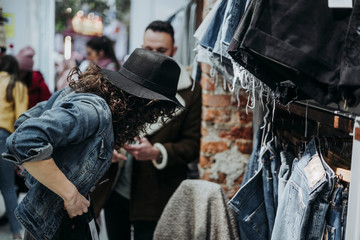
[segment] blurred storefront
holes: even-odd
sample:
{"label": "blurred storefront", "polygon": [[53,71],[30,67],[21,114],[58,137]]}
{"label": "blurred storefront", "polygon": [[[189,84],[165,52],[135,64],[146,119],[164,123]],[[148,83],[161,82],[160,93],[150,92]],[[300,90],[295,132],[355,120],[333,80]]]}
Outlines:
{"label": "blurred storefront", "polygon": [[39,70],[43,73],[45,79],[50,89],[54,90],[54,58],[52,49],[54,49],[55,23],[55,0],[2,0],[1,3],[3,7],[3,15],[7,18],[7,22],[5,23],[7,44],[7,53],[16,55],[22,47],[29,45],[34,48],[36,53],[34,57],[34,69]]}

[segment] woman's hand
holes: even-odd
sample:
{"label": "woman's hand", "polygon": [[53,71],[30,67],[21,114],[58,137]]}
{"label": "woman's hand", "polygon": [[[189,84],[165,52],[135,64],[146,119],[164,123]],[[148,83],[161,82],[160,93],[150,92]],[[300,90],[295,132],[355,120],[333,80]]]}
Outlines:
{"label": "woman's hand", "polygon": [[29,173],[41,183],[48,188],[61,197],[64,201],[64,207],[67,211],[70,218],[80,215],[87,212],[90,205],[90,202],[83,196],[79,193],[75,185],[66,178],[66,177],[57,166],[53,159],[51,157],[50,159],[37,161],[24,162],[22,165]]}
{"label": "woman's hand", "polygon": [[75,216],[81,215],[88,212],[88,207],[90,206],[90,202],[82,195],[76,190],[76,192],[74,192],[73,196],[70,197],[70,199],[64,199],[64,207],[68,214],[70,218],[77,217]]}

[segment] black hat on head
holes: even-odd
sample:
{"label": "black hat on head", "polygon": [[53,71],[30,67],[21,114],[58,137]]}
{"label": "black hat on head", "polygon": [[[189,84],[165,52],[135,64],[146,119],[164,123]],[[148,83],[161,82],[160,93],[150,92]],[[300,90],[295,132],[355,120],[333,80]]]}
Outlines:
{"label": "black hat on head", "polygon": [[171,58],[163,54],[148,50],[139,48],[136,48],[131,54],[118,72],[105,69],[101,70],[110,82],[119,88],[128,93],[141,98],[168,101],[175,103],[178,107],[183,107],[179,101],[175,97],[180,74],[180,68],[176,62]]}

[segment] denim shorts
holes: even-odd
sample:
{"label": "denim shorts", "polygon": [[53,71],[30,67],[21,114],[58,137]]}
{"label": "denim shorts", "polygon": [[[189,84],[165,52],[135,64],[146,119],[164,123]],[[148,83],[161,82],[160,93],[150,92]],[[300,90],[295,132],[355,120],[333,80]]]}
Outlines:
{"label": "denim shorts", "polygon": [[272,89],[285,80],[291,80],[299,90],[299,98],[311,98],[323,104],[340,101],[341,98],[346,99],[349,106],[359,102],[360,82],[356,79],[360,74],[360,28],[360,1],[355,1],[354,9],[336,9],[328,8],[327,1],[309,1],[305,0],[295,1],[269,0],[251,1],[247,12],[240,23],[228,50],[230,55],[238,62],[263,81]]}

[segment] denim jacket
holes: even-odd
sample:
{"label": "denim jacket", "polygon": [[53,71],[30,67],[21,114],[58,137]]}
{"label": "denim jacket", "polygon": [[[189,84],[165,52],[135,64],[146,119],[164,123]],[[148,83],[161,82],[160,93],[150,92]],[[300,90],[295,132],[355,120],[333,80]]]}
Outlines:
{"label": "denim jacket", "polygon": [[[8,152],[3,154],[4,159],[20,164],[24,162],[48,159],[52,157],[57,165],[66,176],[77,188],[80,193],[84,195],[88,194],[110,166],[114,140],[112,118],[110,110],[104,99],[96,95],[87,93],[76,93],[69,88],[65,89],[51,98],[48,102],[53,102],[52,106],[43,102],[21,115],[15,124],[17,129],[7,140]],[[29,191],[15,211],[15,215],[28,231],[37,239],[52,239],[64,217],[67,213],[64,209],[64,204],[62,199],[49,189],[44,186],[25,170],[23,171]]]}

